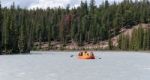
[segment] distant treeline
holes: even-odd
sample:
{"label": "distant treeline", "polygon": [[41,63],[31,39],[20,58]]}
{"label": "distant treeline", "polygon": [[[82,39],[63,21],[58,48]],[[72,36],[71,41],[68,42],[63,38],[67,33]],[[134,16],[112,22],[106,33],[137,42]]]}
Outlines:
{"label": "distant treeline", "polygon": [[[150,23],[150,1],[148,0],[140,0],[142,1],[134,0],[136,1],[129,0],[125,0],[120,3],[116,3],[110,4],[107,0],[97,7],[94,0],[90,0],[92,1],[88,4],[85,0],[85,2],[81,2],[80,6],[76,8],[70,8],[69,5],[64,9],[65,8],[56,8],[38,9],[40,8],[28,10],[30,9],[23,9],[18,6],[16,8],[14,3],[10,8],[1,8],[0,6],[0,51],[2,52],[6,52],[3,54],[16,53],[25,53],[30,51],[33,47],[34,42],[49,42],[49,49],[51,49],[51,41],[57,41],[61,42],[63,47],[64,46],[69,42],[74,42],[78,43],[79,46],[83,46],[85,42],[95,44],[100,41],[109,40],[109,48],[113,50],[113,47],[110,39],[114,36],[119,34],[121,33],[119,33],[122,28],[132,28],[133,25],[136,25],[140,23]],[[150,31],[149,29],[145,30],[140,29],[136,31],[134,31],[132,39],[123,35],[119,38],[118,43],[119,41],[118,49],[123,50],[149,50],[150,48]]]}

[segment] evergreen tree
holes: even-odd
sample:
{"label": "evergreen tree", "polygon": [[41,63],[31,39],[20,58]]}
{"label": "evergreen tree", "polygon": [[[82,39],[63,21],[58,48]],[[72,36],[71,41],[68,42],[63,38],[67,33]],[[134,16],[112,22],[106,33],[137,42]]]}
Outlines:
{"label": "evergreen tree", "polygon": [[118,49],[121,50],[122,49],[121,45],[122,47],[122,35],[123,34],[119,35],[118,44]]}
{"label": "evergreen tree", "polygon": [[137,44],[138,42],[138,50],[142,49],[143,47],[143,39],[144,31],[142,27],[142,25],[140,25],[138,29],[138,37],[137,35],[138,39],[137,42],[138,40]]}
{"label": "evergreen tree", "polygon": [[145,50],[149,50],[150,48],[150,30],[149,29],[145,31],[144,33],[143,46],[144,51]]}
{"label": "evergreen tree", "polygon": [[94,14],[96,5],[95,4],[95,0],[91,0],[90,3],[90,10],[91,14]]}
{"label": "evergreen tree", "polygon": [[113,45],[111,39],[109,39],[108,42],[109,50],[112,50],[113,49]]}
{"label": "evergreen tree", "polygon": [[2,30],[3,18],[1,7],[1,1],[0,4],[0,54],[2,54]]}

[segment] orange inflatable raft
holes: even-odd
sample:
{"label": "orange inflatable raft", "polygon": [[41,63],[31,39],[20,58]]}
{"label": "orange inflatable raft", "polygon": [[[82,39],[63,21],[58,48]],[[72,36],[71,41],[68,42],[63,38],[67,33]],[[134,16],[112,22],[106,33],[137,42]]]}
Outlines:
{"label": "orange inflatable raft", "polygon": [[93,53],[92,52],[82,51],[84,52],[81,52],[78,54],[78,58],[81,59],[95,59],[95,57]]}

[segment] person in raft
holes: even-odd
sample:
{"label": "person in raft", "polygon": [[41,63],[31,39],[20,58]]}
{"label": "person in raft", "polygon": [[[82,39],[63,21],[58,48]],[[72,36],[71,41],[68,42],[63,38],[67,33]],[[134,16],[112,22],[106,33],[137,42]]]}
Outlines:
{"label": "person in raft", "polygon": [[79,59],[95,59],[95,57],[93,53],[94,52],[91,52],[83,51],[79,53],[78,56]]}

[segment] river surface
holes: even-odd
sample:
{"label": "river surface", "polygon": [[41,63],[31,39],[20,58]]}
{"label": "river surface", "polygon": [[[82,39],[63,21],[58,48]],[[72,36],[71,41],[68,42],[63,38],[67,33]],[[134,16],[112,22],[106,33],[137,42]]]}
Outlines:
{"label": "river surface", "polygon": [[[96,59],[94,60],[81,60],[77,58],[77,53],[79,52],[51,52],[53,51],[47,52],[38,52],[32,51],[30,55],[4,55],[0,56],[0,80],[150,80],[150,52],[94,52]],[[75,55],[72,58],[71,55]]]}

